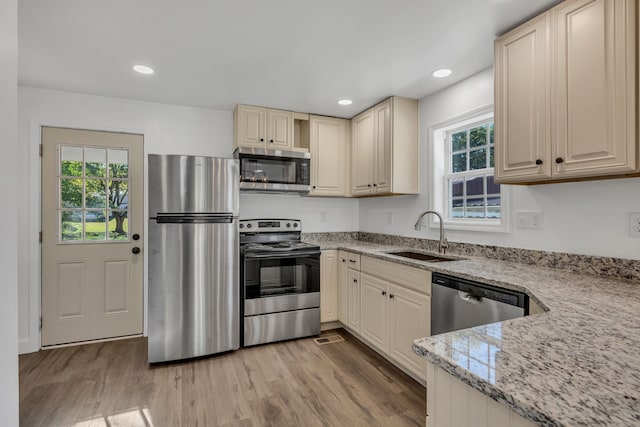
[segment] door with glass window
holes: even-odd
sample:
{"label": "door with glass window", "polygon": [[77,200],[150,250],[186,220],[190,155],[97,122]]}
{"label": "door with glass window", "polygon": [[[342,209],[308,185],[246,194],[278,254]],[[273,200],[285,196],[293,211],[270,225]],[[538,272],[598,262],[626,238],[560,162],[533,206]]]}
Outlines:
{"label": "door with glass window", "polygon": [[143,325],[143,201],[143,136],[122,133],[43,127],[42,132],[42,337],[42,346],[46,346],[141,334]]}

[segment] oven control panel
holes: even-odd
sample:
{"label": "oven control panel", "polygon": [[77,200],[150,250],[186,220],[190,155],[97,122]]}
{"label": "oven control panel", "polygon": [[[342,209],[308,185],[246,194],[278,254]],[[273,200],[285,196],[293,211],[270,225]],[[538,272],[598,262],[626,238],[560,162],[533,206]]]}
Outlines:
{"label": "oven control panel", "polygon": [[275,232],[300,231],[301,227],[301,221],[293,219],[251,219],[247,220],[240,220],[239,227],[241,233],[246,233]]}

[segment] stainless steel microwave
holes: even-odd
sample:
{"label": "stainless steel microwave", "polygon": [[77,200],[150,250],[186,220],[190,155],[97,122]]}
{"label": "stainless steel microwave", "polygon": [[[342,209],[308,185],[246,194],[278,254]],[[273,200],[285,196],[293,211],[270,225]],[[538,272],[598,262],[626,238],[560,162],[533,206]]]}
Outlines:
{"label": "stainless steel microwave", "polygon": [[235,157],[239,159],[240,167],[240,191],[257,192],[300,193],[307,193],[310,189],[310,153],[289,151],[257,149],[253,148],[237,148],[234,153]]}

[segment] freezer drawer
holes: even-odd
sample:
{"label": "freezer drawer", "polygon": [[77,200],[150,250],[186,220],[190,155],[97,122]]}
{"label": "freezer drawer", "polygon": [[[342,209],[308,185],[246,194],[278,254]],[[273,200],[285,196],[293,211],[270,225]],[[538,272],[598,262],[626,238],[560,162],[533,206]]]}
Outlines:
{"label": "freezer drawer", "polygon": [[238,220],[230,217],[229,222],[206,223],[199,219],[195,222],[179,222],[159,223],[155,220],[149,220],[149,336],[148,357],[149,363],[183,359],[239,349],[240,308],[239,303],[239,275]]}

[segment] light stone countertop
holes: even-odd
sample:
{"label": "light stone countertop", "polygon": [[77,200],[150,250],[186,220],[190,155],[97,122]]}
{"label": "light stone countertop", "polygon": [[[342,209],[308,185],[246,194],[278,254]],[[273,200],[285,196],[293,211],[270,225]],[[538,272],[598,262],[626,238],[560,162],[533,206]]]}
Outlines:
{"label": "light stone countertop", "polygon": [[583,275],[567,271],[474,257],[455,261],[432,263],[397,257],[383,252],[404,249],[423,252],[412,248],[368,243],[351,240],[340,241],[306,240],[320,245],[322,249],[342,249],[423,269],[478,281],[500,287],[522,291],[547,311],[544,313],[420,339],[414,342],[413,351],[479,391],[504,404],[527,419],[542,426],[640,426],[640,283],[616,279]]}

